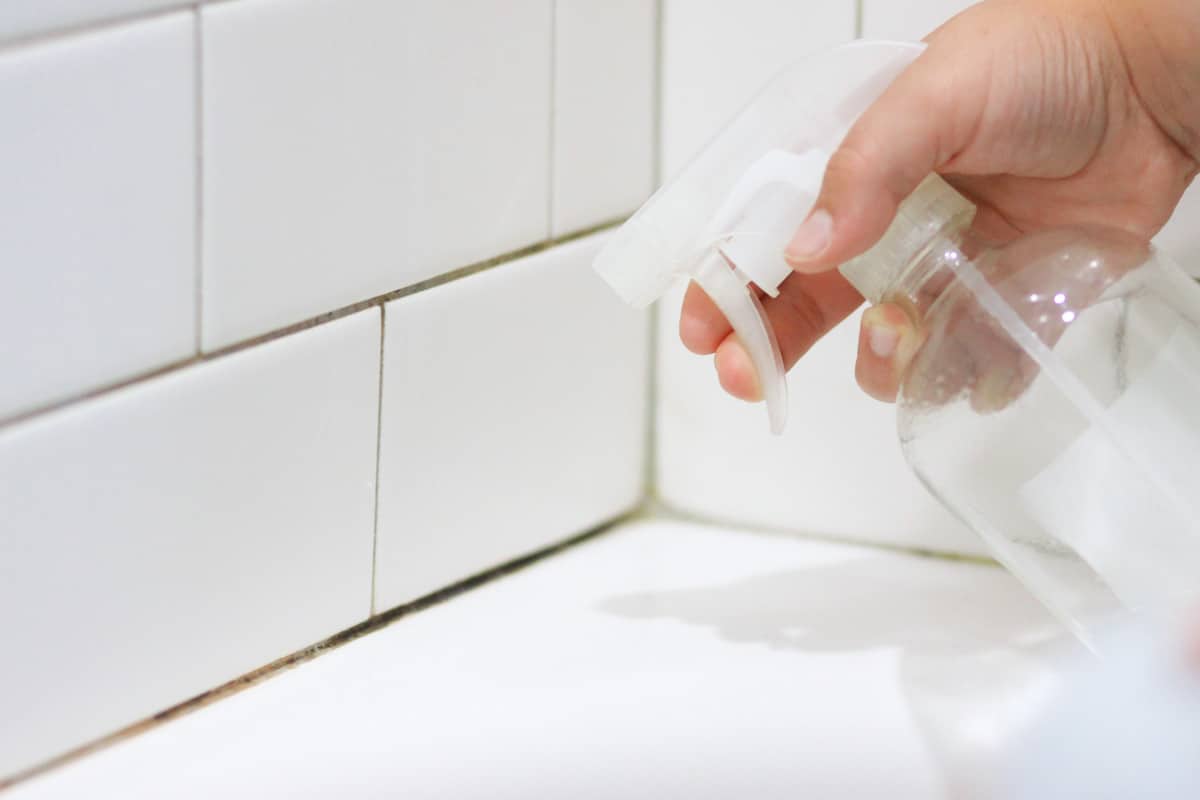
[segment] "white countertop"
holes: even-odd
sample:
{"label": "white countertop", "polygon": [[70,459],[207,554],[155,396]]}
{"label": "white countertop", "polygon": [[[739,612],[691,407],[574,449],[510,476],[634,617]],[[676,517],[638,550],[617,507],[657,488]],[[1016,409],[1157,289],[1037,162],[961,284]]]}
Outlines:
{"label": "white countertop", "polygon": [[905,798],[969,795],[1036,699],[1055,683],[1049,653],[1061,633],[1050,617],[999,568],[660,519],[625,526],[384,628],[225,699],[14,788],[12,800],[64,797],[179,798],[247,797],[560,798]]}

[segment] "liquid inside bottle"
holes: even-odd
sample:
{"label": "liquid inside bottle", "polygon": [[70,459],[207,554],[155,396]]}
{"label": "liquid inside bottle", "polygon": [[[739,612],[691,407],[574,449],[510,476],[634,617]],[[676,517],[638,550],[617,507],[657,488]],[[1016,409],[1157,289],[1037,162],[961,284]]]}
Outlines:
{"label": "liquid inside bottle", "polygon": [[930,491],[987,541],[996,556],[1085,641],[1117,610],[1167,611],[1196,600],[1200,583],[1200,330],[1200,286],[1148,244],[1114,229],[1063,229],[1033,234],[996,249],[983,249],[964,232],[970,219],[930,211],[929,195],[953,191],[941,184],[909,200],[921,205],[887,234],[893,241],[849,269],[848,277],[874,270],[878,298],[902,303],[919,322],[925,338],[902,381],[898,404],[898,430],[907,461]]}

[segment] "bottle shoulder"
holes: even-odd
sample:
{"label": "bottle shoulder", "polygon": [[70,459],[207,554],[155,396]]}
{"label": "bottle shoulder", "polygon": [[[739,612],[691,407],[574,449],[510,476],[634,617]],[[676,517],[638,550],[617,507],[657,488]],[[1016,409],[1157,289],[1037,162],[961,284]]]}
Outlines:
{"label": "bottle shoulder", "polygon": [[1001,409],[1024,392],[1039,370],[1029,351],[1033,344],[1053,349],[1083,315],[1136,292],[1159,291],[1147,278],[1163,263],[1151,244],[1118,230],[1095,228],[1063,228],[1041,231],[992,247],[964,244],[963,249],[938,255],[946,263],[940,285],[933,284],[936,296],[923,302],[921,318],[922,344],[901,381],[901,406],[939,406],[967,394],[975,411],[984,413]]}

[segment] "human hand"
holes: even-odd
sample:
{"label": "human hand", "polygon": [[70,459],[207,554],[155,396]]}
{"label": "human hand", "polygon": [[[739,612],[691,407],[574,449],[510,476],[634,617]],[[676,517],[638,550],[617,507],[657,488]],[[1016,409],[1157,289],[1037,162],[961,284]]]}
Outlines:
{"label": "human hand", "polygon": [[[784,281],[778,298],[763,300],[788,369],[819,339],[863,301],[834,267],[870,248],[888,228],[899,204],[929,172],[938,171],[978,206],[974,234],[997,243],[1040,230],[1075,225],[1113,225],[1147,240],[1164,225],[1196,171],[1200,150],[1200,19],[1200,5],[1191,0],[987,0],[950,21],[927,38],[929,48],[858,121],[830,162],[818,201],[788,247],[787,258],[797,272]],[[885,303],[866,311],[861,324],[856,375],[861,388],[878,399],[891,400],[922,337],[917,325],[901,307]],[[679,337],[692,352],[714,355],[720,383],[733,396],[757,401],[761,394],[752,364],[718,309],[695,284],[685,298]]]}

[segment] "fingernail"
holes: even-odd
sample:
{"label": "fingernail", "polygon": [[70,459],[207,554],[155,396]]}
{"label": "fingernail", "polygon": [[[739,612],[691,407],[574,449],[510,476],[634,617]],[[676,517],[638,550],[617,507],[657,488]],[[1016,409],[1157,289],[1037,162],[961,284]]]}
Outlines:
{"label": "fingernail", "polygon": [[821,209],[812,213],[797,231],[785,251],[785,260],[794,265],[809,261],[821,255],[828,247],[832,238],[833,223],[832,216],[826,211]]}
{"label": "fingernail", "polygon": [[889,359],[895,354],[900,338],[899,334],[894,328],[878,325],[870,325],[868,329],[868,345],[873,354],[881,359]]}

